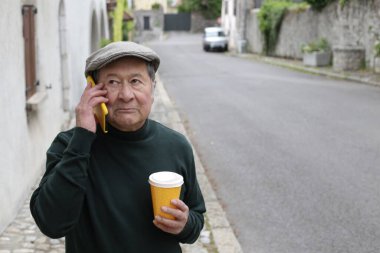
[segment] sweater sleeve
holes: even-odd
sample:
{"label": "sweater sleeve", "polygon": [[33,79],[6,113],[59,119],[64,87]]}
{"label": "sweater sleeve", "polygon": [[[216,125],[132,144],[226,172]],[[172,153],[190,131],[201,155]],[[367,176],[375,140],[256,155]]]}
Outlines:
{"label": "sweater sleeve", "polygon": [[47,152],[46,171],[41,181],[39,186],[32,195],[30,203],[31,212],[37,225],[44,234],[52,238],[59,238],[65,236],[75,225],[79,218],[85,195],[87,179],[87,172],[89,161],[91,147],[96,135],[88,130],[77,127],[72,130],[70,137],[69,132],[60,133],[55,139]]}
{"label": "sweater sleeve", "polygon": [[178,238],[181,243],[193,243],[197,240],[204,225],[204,217],[203,215],[206,211],[205,203],[197,180],[195,166],[194,158],[191,149],[191,153],[190,158],[190,162],[189,166],[186,171],[186,177],[187,191],[184,197],[184,202],[188,205],[189,209],[189,215],[187,223],[181,233],[177,235]]}

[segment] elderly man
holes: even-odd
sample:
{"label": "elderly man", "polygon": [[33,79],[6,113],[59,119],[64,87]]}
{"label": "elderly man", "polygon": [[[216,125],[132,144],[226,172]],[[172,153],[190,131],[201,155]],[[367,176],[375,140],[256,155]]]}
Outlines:
{"label": "elderly man", "polygon": [[[31,197],[30,208],[35,221],[43,233],[52,238],[66,237],[66,253],[102,252],[118,253],[137,252],[175,253],[181,251],[179,243],[192,243],[197,239],[204,224],[205,204],[197,180],[193,155],[191,147],[184,136],[148,118],[152,106],[156,71],[160,62],[158,55],[149,48],[130,42],[115,42],[95,52],[87,59],[85,74],[93,76],[97,85],[87,85],[76,108],[76,127],[68,131],[59,133],[47,151],[46,171],[39,186]],[[184,182],[179,199],[173,199],[170,203],[177,208],[162,207],[163,212],[175,217],[174,220],[159,216],[154,217],[148,180],[150,174],[163,170],[175,172],[183,176]],[[93,108],[104,102],[108,109],[107,124],[108,132],[104,133],[95,120]]]}

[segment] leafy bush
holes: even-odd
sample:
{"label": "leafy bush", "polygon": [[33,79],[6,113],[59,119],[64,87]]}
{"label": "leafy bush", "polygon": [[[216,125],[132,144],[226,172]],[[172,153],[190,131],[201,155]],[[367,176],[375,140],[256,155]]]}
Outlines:
{"label": "leafy bush", "polygon": [[347,4],[349,0],[339,0],[339,3],[342,9],[346,4]]}
{"label": "leafy bush", "polygon": [[105,38],[101,38],[100,44],[100,48],[102,48],[106,46],[112,42],[112,40]]}
{"label": "leafy bush", "polygon": [[182,4],[180,4],[177,8],[178,12],[181,13],[189,13],[191,12],[193,8],[192,7],[188,2],[189,1],[183,1]]}
{"label": "leafy bush", "polygon": [[162,7],[160,3],[154,3],[153,5],[152,3],[151,9],[154,10],[160,10]]}
{"label": "leafy bush", "polygon": [[307,44],[302,46],[302,51],[303,53],[320,52],[325,52],[330,50],[330,46],[328,42],[325,38],[322,38],[316,41],[313,41]]}
{"label": "leafy bush", "polygon": [[[308,3],[309,3],[312,8],[319,11],[321,10],[330,3],[334,1],[335,0],[304,0]],[[347,0],[341,0],[339,1],[344,1],[344,2]]]}
{"label": "leafy bush", "polygon": [[295,3],[291,0],[265,0],[261,7],[258,15],[259,21],[259,27],[262,34],[264,38],[264,53],[268,55],[269,54],[274,51],[277,43],[279,31],[280,31],[282,22],[284,15],[288,9],[295,9],[300,8],[301,10],[305,9],[305,3],[298,3],[300,4]]}
{"label": "leafy bush", "polygon": [[124,21],[123,23],[122,30],[123,28],[123,33],[122,38],[123,36],[123,41],[127,41],[132,39],[131,37],[130,39],[130,34],[133,38],[133,34],[130,33],[133,33],[135,24],[133,20],[129,20],[131,21]]}
{"label": "leafy bush", "polygon": [[181,5],[179,6],[178,7],[178,11],[181,12],[200,12],[205,18],[210,19],[214,19],[220,16],[221,15],[222,1],[223,0],[206,0],[208,1],[200,0],[183,0]]}

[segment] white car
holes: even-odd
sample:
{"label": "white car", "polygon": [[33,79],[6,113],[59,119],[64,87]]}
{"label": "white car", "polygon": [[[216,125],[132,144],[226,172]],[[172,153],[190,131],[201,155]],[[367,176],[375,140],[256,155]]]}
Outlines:
{"label": "white car", "polygon": [[205,51],[209,51],[215,49],[219,49],[223,51],[227,51],[228,49],[228,39],[223,30],[221,27],[208,27],[204,29],[203,42],[203,48]]}

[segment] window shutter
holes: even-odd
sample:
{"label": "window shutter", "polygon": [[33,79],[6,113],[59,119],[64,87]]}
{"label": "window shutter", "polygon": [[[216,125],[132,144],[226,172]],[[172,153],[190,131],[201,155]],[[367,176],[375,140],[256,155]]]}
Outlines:
{"label": "window shutter", "polygon": [[35,36],[35,14],[37,13],[37,9],[32,5],[25,5],[22,7],[23,23],[23,35],[24,39],[25,61],[25,69],[26,91],[26,99],[30,98],[36,91],[36,59]]}

